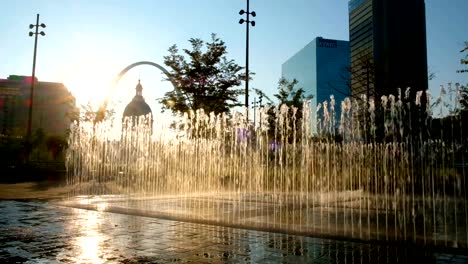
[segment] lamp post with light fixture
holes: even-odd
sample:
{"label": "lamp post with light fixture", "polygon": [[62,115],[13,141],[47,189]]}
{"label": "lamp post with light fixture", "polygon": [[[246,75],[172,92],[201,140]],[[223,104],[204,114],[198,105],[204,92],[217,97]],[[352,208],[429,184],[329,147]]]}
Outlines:
{"label": "lamp post with light fixture", "polygon": [[[29,36],[31,37],[35,35],[34,49],[33,62],[32,75],[30,93],[29,108],[28,121],[27,132],[27,136],[28,144],[30,143],[32,120],[32,114],[33,98],[35,83],[35,73],[36,61],[37,47],[38,35],[45,36],[45,34],[43,31],[39,32],[38,33],[39,27],[45,28],[47,26],[43,23],[39,24],[39,14],[37,14],[37,17],[36,24],[30,24],[29,27],[31,29],[35,28],[35,32],[29,32]],[[29,152],[28,155],[29,157]]]}
{"label": "lamp post with light fixture", "polygon": [[247,121],[248,121],[249,99],[248,100],[249,86],[249,28],[250,24],[255,27],[255,21],[250,21],[249,16],[255,17],[256,15],[255,11],[250,12],[249,5],[249,0],[247,0],[247,8],[245,12],[242,8],[238,14],[242,15],[246,14],[246,20],[242,19],[239,20],[239,24],[243,24],[245,21],[246,25],[246,71],[245,92],[245,105],[247,113],[246,112],[247,117]]}
{"label": "lamp post with light fixture", "polygon": [[35,82],[35,71],[36,63],[37,45],[38,35],[45,36],[45,34],[43,31],[39,32],[38,33],[39,27],[45,28],[47,26],[43,23],[39,24],[39,14],[37,14],[36,24],[30,24],[28,28],[33,29],[35,26],[35,32],[30,31],[28,36],[33,37],[31,36],[35,35],[34,49],[33,62],[32,74],[30,90],[29,109],[28,116],[28,120],[26,140],[26,160],[29,161],[32,148],[31,138],[32,116],[33,99]]}

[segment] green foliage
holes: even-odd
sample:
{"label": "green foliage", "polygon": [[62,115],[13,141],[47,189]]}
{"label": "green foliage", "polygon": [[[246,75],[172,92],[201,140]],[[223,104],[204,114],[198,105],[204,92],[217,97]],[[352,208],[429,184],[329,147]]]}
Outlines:
{"label": "green foliage", "polygon": [[70,95],[66,96],[65,101],[62,103],[65,104],[67,106],[68,110],[65,115],[70,121],[71,122],[78,122],[80,117],[80,111],[78,107],[76,105],[76,101],[72,94],[68,94]]}
{"label": "green foliage", "polygon": [[50,135],[52,136],[48,136],[45,142],[48,151],[54,160],[57,160],[58,157],[66,147],[67,145],[67,141],[62,137],[54,135]]}
{"label": "green foliage", "polygon": [[13,136],[11,137],[4,137],[0,139],[0,167],[18,166],[22,165],[26,160],[28,148],[30,148],[29,160],[32,162],[39,162],[44,163],[62,161],[64,160],[63,153],[67,146],[67,139],[62,136],[56,135],[49,135],[45,133],[43,129],[37,129],[32,134],[30,142],[29,144],[25,138]]}
{"label": "green foliage", "polygon": [[[303,115],[302,113],[303,105],[304,101],[312,98],[312,96],[305,97],[305,92],[303,88],[297,88],[298,81],[294,79],[290,81],[284,78],[281,78],[278,83],[278,92],[274,95],[278,100],[278,106],[280,109],[283,104],[289,107],[288,112],[285,118],[290,121],[284,124],[284,128],[277,128],[283,131],[289,131],[295,127],[296,129],[300,128],[300,123],[302,120]],[[270,138],[275,138],[276,122],[279,113],[274,109],[270,103],[270,108],[268,112],[269,128],[270,126],[269,134]],[[289,141],[292,141],[292,136],[290,134]],[[293,108],[298,108],[295,114]]]}
{"label": "green foliage", "polygon": [[89,101],[87,105],[82,105],[82,112],[80,116],[79,121],[89,122],[93,122],[93,124],[95,124],[111,118],[114,116],[115,112],[113,109],[107,107],[107,105],[105,106],[100,106],[98,110],[94,110],[93,107]]}
{"label": "green foliage", "polygon": [[460,97],[459,101],[461,108],[462,111],[468,111],[468,86],[460,86]]}
{"label": "green foliage", "polygon": [[30,160],[37,162],[50,162],[59,160],[63,160],[63,156],[61,156],[67,145],[67,139],[62,136],[50,134],[46,134],[42,129],[37,129],[33,134],[31,140],[31,151]]}
{"label": "green foliage", "polygon": [[[255,92],[259,99],[259,104],[258,106],[262,107],[264,106],[263,101],[263,99],[266,99],[267,103],[267,105],[272,105],[273,103],[273,102],[262,90],[255,88],[253,88],[254,92]],[[261,98],[261,102],[260,100]]]}
{"label": "green foliage", "polygon": [[[464,58],[461,59],[460,62],[461,65],[468,65],[468,54],[465,54]],[[465,42],[465,47],[459,52],[463,53],[467,51],[468,51],[468,42]],[[468,73],[468,69],[459,69],[461,70],[457,70],[457,73]]]}
{"label": "green foliage", "polygon": [[240,72],[243,68],[234,62],[226,57],[227,52],[225,43],[214,34],[213,34],[210,42],[205,42],[197,38],[191,38],[189,41],[192,49],[183,49],[183,54],[179,54],[179,50],[175,44],[169,48],[169,55],[164,57],[164,64],[169,67],[170,78],[176,85],[179,91],[171,91],[166,93],[163,98],[159,100],[163,105],[163,110],[168,109],[174,112],[187,112],[191,110],[203,109],[207,113],[213,112],[216,114],[229,112],[230,108],[241,105],[237,98],[244,90],[236,88],[245,78],[245,74]]}
{"label": "green foliage", "polygon": [[298,82],[296,79],[289,81],[285,78],[281,78],[278,83],[278,93],[273,95],[278,99],[280,105],[286,104],[288,107],[292,107],[302,108],[303,103],[305,99],[305,92],[303,88],[295,88]]}

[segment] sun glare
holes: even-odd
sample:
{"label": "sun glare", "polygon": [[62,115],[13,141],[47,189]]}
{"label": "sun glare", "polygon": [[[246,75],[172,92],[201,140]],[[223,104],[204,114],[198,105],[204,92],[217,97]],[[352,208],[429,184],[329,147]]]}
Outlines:
{"label": "sun glare", "polygon": [[103,235],[98,231],[101,223],[101,217],[95,212],[86,212],[86,224],[83,229],[82,232],[83,235],[76,238],[76,245],[81,249],[81,253],[78,257],[78,261],[85,263],[102,263],[103,260],[101,259],[102,253],[102,243],[104,239]]}
{"label": "sun glare", "polygon": [[[167,127],[174,121],[169,110],[165,113],[161,113],[161,106],[158,99],[163,97],[166,92],[173,89],[172,85],[168,82],[162,72],[154,67],[145,65],[128,71],[116,84],[115,81],[118,75],[127,65],[108,58],[102,54],[90,54],[84,53],[85,55],[75,60],[62,69],[62,78],[65,85],[75,97],[77,106],[80,107],[90,104],[94,111],[98,110],[104,101],[108,102],[108,109],[111,109],[114,113],[111,118],[113,121],[120,120],[125,108],[132,100],[135,95],[135,88],[140,79],[143,87],[143,96],[146,102],[150,107],[157,126]],[[115,130],[116,138],[120,137],[120,125],[118,121],[112,126]],[[154,133],[154,137],[162,137],[158,133]],[[162,129],[158,128],[154,131],[159,131]]]}
{"label": "sun glare", "polygon": [[91,104],[93,108],[97,109],[102,102],[110,95],[113,82],[118,72],[112,62],[84,57],[75,63],[71,63],[69,67],[67,68],[63,78],[65,86],[67,87],[76,98],[78,106],[85,105],[89,103]]}

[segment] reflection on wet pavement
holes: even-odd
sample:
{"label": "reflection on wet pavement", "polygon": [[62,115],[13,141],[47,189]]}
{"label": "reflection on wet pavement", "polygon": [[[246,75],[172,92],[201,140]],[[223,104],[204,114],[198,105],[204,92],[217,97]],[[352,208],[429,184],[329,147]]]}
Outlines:
{"label": "reflection on wet pavement", "polygon": [[426,249],[418,247],[379,245],[331,240],[247,230],[208,225],[180,222],[128,215],[61,207],[57,205],[43,202],[0,201],[0,263],[48,263],[52,262],[75,263],[165,263],[169,262],[192,263],[375,263],[413,262],[418,263],[468,263],[468,254],[438,252],[433,249]]}

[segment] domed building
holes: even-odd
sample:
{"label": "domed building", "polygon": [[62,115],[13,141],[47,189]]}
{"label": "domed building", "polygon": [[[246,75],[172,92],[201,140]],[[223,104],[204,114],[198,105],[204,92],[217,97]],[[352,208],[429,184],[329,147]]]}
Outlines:
{"label": "domed building", "polygon": [[139,121],[141,116],[145,116],[151,114],[148,121],[148,125],[152,126],[153,120],[151,115],[152,113],[150,106],[146,103],[142,93],[143,88],[139,79],[135,89],[136,93],[132,100],[125,108],[122,119],[124,128],[128,127],[128,122],[132,122],[132,126],[136,125]]}
{"label": "domed building", "polygon": [[123,114],[123,117],[135,117],[143,115],[151,114],[152,113],[151,109],[147,103],[146,103],[144,97],[143,99],[142,92],[143,88],[141,84],[140,80],[138,80],[138,83],[135,89],[136,90],[136,94],[133,98],[132,100],[126,107]]}

